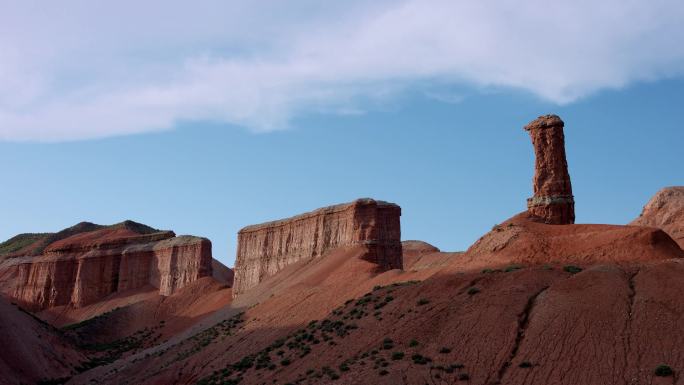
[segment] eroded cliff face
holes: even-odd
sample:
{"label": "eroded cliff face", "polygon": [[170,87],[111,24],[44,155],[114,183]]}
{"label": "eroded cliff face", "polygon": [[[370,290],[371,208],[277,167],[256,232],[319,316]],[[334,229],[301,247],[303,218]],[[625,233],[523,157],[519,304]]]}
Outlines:
{"label": "eroded cliff face", "polygon": [[400,222],[401,208],[396,204],[370,199],[360,199],[353,202],[323,208],[287,219],[246,227],[238,232],[238,245],[233,292],[236,296],[289,265],[301,260],[316,258],[337,247],[360,245],[366,246],[368,251],[363,258],[376,264],[382,270],[402,268],[402,248],[400,240]]}
{"label": "eroded cliff face", "polygon": [[642,212],[639,217],[630,224],[633,225],[655,227],[660,228],[671,236],[678,244],[684,250],[684,186],[673,186],[664,188],[657,192],[644,207]]}
{"label": "eroded cliff face", "polygon": [[123,224],[78,233],[47,245],[39,255],[9,256],[0,261],[0,291],[33,311],[61,305],[83,306],[96,302],[113,293],[151,285],[158,288],[161,295],[170,295],[182,287],[203,277],[212,275],[211,243],[208,239],[190,236],[177,236],[171,231],[146,231],[142,234],[136,232],[136,228]]}

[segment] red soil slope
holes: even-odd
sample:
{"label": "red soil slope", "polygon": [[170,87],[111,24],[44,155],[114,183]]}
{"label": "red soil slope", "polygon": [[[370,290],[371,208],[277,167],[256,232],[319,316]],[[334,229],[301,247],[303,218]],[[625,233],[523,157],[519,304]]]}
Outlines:
{"label": "red soil slope", "polygon": [[524,212],[494,227],[492,231],[486,234],[470,247],[457,266],[462,267],[488,267],[511,264],[538,264],[551,263],[584,264],[609,263],[623,264],[647,262],[653,260],[684,257],[684,253],[672,239],[662,230],[647,227],[608,225],[547,225],[531,220],[528,214]]}
{"label": "red soil slope", "polygon": [[[465,254],[442,256],[446,262],[439,268],[413,266],[413,270],[393,270],[378,275],[372,264],[363,260],[364,247],[339,248],[318,259],[293,264],[241,296],[230,305],[203,321],[204,325],[161,346],[76,377],[69,384],[103,383],[172,384],[218,384],[241,378],[241,384],[283,383],[396,384],[452,383],[487,384],[537,384],[672,383],[672,377],[664,379],[654,376],[655,367],[661,364],[684,370],[684,356],[679,348],[684,342],[684,323],[679,321],[684,311],[684,264],[680,261],[681,251],[667,235],[654,229],[623,226],[587,225],[552,226],[533,222],[517,216],[491,232]],[[424,245],[407,244],[409,258],[440,253]],[[513,262],[527,265],[497,269]],[[116,369],[117,377],[107,376]]]}
{"label": "red soil slope", "polygon": [[[83,323],[83,327],[76,328],[82,341],[103,343],[127,337],[142,329],[157,327],[160,337],[168,338],[190,327],[204,317],[229,304],[232,299],[230,288],[208,276],[192,283],[170,296],[160,296],[154,287],[119,293],[95,304],[78,308],[63,306],[44,310],[36,315],[53,325],[60,327]],[[161,322],[164,327],[158,327]],[[91,322],[94,318],[98,322]]]}
{"label": "red soil slope", "polygon": [[85,356],[77,350],[52,327],[40,321],[24,311],[0,297],[0,362],[0,384],[34,384],[42,380],[70,377],[75,367],[85,360]]}

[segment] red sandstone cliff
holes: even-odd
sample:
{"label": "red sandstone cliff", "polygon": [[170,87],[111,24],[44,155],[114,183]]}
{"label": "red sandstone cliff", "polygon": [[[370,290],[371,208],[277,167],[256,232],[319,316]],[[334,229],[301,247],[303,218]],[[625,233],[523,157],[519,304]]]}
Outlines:
{"label": "red sandstone cliff", "polygon": [[[161,295],[168,295],[199,278],[212,275],[211,243],[208,239],[190,236],[176,236],[172,231],[157,231],[148,227],[128,221],[114,226],[80,225],[70,228],[66,237],[44,234],[30,244],[18,243],[9,241],[0,245],[10,252],[0,256],[0,291],[25,306],[35,310],[64,305],[78,307],[96,302],[115,292],[151,285],[158,288]],[[27,251],[27,255],[21,255],[22,250]]]}
{"label": "red sandstone cliff", "polygon": [[287,266],[301,260],[316,258],[335,248],[344,246],[363,245],[368,248],[368,252],[363,258],[376,264],[384,270],[402,267],[402,248],[400,240],[400,220],[401,210],[398,205],[371,199],[359,199],[354,202],[327,207],[286,219],[246,227],[238,232],[238,244],[233,292],[236,296]]}
{"label": "red sandstone cliff", "polygon": [[629,224],[631,225],[657,227],[669,234],[679,245],[684,250],[684,186],[676,186],[674,187],[666,187],[657,192],[653,198],[647,203],[639,217]]}

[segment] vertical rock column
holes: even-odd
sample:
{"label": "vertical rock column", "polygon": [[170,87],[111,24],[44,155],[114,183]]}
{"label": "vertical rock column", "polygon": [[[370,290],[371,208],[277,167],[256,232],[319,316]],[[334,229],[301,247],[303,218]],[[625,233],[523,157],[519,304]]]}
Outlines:
{"label": "vertical rock column", "polygon": [[575,219],[574,208],[574,201],[569,173],[566,159],[563,128],[565,123],[556,115],[544,115],[531,122],[524,127],[531,137],[535,153],[535,173],[533,181],[534,196],[527,199],[528,212],[548,224],[573,224]]}

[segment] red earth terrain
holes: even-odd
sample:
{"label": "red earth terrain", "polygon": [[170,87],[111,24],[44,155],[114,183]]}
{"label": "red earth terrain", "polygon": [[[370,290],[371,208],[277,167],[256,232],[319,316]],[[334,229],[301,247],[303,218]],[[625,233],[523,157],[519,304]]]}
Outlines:
{"label": "red earth terrain", "polygon": [[[684,368],[684,296],[684,252],[668,233],[671,229],[632,225],[544,224],[524,212],[496,226],[463,253],[445,253],[422,241],[402,242],[403,269],[380,269],[368,253],[376,252],[365,243],[352,243],[325,250],[322,255],[289,263],[233,299],[229,285],[208,275],[165,297],[153,286],[115,293],[95,303],[83,306],[55,306],[35,314],[59,328],[55,330],[17,309],[6,313],[26,318],[17,329],[47,337],[10,341],[28,352],[65,354],[64,365],[40,369],[53,356],[10,367],[43,370],[39,376],[18,378],[19,372],[4,369],[11,384],[49,378],[69,384],[551,384],[682,384],[680,373]],[[16,325],[5,317],[1,325]]]}
{"label": "red earth terrain", "polygon": [[192,327],[154,346],[72,377],[68,384],[424,384],[680,384],[679,370],[684,369],[684,323],[680,320],[684,312],[684,262],[684,253],[666,232],[652,227],[605,225],[547,225],[523,213],[496,226],[464,253],[445,253],[422,241],[403,241],[404,268],[382,271],[364,255],[370,250],[362,245],[336,247],[317,258],[297,261],[268,277]]}

